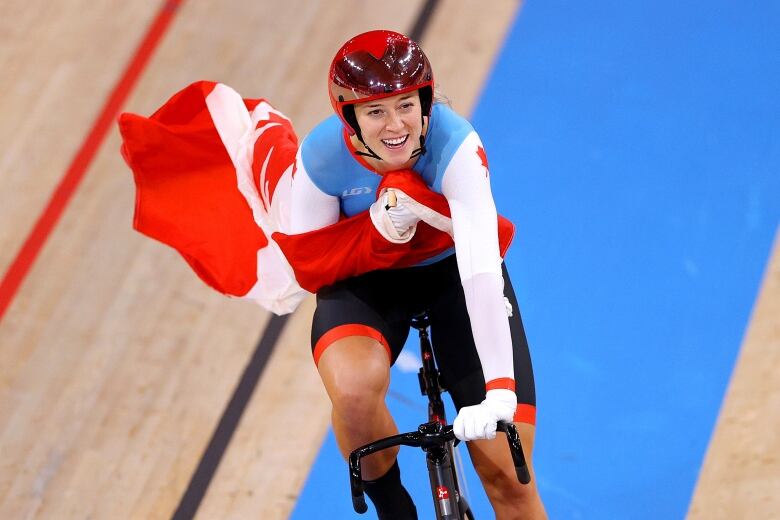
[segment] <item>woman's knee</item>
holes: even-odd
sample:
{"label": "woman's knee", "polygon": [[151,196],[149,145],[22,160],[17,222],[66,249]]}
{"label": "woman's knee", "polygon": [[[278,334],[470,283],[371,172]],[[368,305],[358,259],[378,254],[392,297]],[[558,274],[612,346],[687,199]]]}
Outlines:
{"label": "woman's knee", "polygon": [[[501,453],[496,453],[494,444],[500,443],[507,452],[510,450],[505,442],[501,443],[504,435],[498,434],[496,439],[492,441],[473,441],[473,444],[482,444],[475,450],[476,446],[470,446],[470,452],[473,464],[480,478],[486,487],[498,489],[511,489],[517,480],[513,463],[510,458]],[[487,445],[491,447],[488,449],[480,449]]]}
{"label": "woman's knee", "polygon": [[359,337],[348,337],[336,341],[324,352],[319,361],[318,368],[335,411],[342,415],[363,415],[372,413],[384,399],[389,382],[389,360],[383,346],[371,338]]}
{"label": "woman's knee", "polygon": [[513,467],[511,471],[506,471],[502,468],[484,468],[477,469],[483,482],[487,494],[491,497],[492,501],[506,505],[519,504],[535,501],[538,493],[535,484],[521,484],[518,480]]}
{"label": "woman's knee", "polygon": [[514,472],[501,471],[495,468],[484,468],[480,475],[485,490],[493,507],[497,519],[502,520],[525,519],[545,519],[546,515],[538,491],[532,469],[529,464],[529,468],[532,472],[532,481],[528,484],[520,484]]}
{"label": "woman's knee", "polygon": [[345,370],[328,391],[334,410],[341,415],[360,416],[370,415],[376,412],[378,406],[384,401],[387,385],[381,371],[368,368],[364,370],[355,366]]}
{"label": "woman's knee", "polygon": [[[526,451],[526,460],[532,475],[532,482],[527,485],[521,484],[517,478],[506,441],[503,434],[498,434],[496,439],[492,441],[478,441],[470,444],[469,448],[473,464],[497,513],[502,512],[497,518],[513,518],[516,512],[543,511],[534,478],[531,459],[532,437],[532,428],[521,428],[521,438],[526,437],[524,444]],[[528,438],[527,430],[531,430],[531,439]],[[535,514],[528,518],[538,518]]]}

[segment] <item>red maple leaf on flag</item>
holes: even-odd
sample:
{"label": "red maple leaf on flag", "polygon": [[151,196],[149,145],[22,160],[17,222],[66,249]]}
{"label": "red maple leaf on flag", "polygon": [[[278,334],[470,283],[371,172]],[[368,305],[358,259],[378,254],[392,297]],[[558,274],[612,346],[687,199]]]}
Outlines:
{"label": "red maple leaf on flag", "polygon": [[486,171],[486,178],[489,174],[487,157],[483,147],[479,145],[476,152],[481,161],[482,165],[485,167]]}

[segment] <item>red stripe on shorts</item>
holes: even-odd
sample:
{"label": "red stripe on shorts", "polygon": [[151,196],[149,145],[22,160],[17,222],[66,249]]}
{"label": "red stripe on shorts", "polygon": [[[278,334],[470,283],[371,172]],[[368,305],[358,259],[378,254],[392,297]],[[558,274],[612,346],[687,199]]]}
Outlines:
{"label": "red stripe on shorts", "polygon": [[532,425],[536,425],[536,407],[532,405],[520,403],[517,406],[513,420],[513,422],[519,422],[526,423]]}
{"label": "red stripe on shorts", "polygon": [[333,328],[320,337],[315,346],[313,354],[315,365],[318,365],[320,357],[327,348],[336,341],[343,338],[351,336],[360,336],[372,338],[382,344],[386,351],[389,360],[392,362],[392,353],[389,344],[382,334],[374,328],[361,324],[345,324]]}

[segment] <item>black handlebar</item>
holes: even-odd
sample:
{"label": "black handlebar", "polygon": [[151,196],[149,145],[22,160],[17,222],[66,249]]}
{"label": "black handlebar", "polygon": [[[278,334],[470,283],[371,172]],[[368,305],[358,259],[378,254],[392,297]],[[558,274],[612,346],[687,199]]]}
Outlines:
{"label": "black handlebar", "polygon": [[[360,462],[361,458],[388,448],[401,445],[424,448],[424,450],[444,446],[447,442],[454,441],[456,446],[460,441],[454,437],[452,425],[444,426],[437,422],[421,424],[417,431],[405,433],[389,437],[370,443],[355,450],[350,454],[349,461],[350,483],[353,507],[357,513],[362,514],[366,512],[368,508],[365,500]],[[528,484],[531,479],[515,424],[498,421],[497,430],[506,433],[518,480],[523,484]]]}
{"label": "black handlebar", "polygon": [[497,425],[497,430],[506,433],[507,438],[513,460],[518,481],[524,484],[529,484],[531,479],[530,474],[524,455],[517,430],[514,424],[499,421]]}

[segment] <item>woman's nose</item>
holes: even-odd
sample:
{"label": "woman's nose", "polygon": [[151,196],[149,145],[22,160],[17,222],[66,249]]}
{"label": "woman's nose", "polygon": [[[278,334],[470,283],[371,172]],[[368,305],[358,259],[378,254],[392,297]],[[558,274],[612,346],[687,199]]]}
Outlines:
{"label": "woman's nose", "polygon": [[386,129],[390,131],[397,131],[402,130],[404,125],[402,120],[399,114],[395,112],[390,112],[387,120]]}

